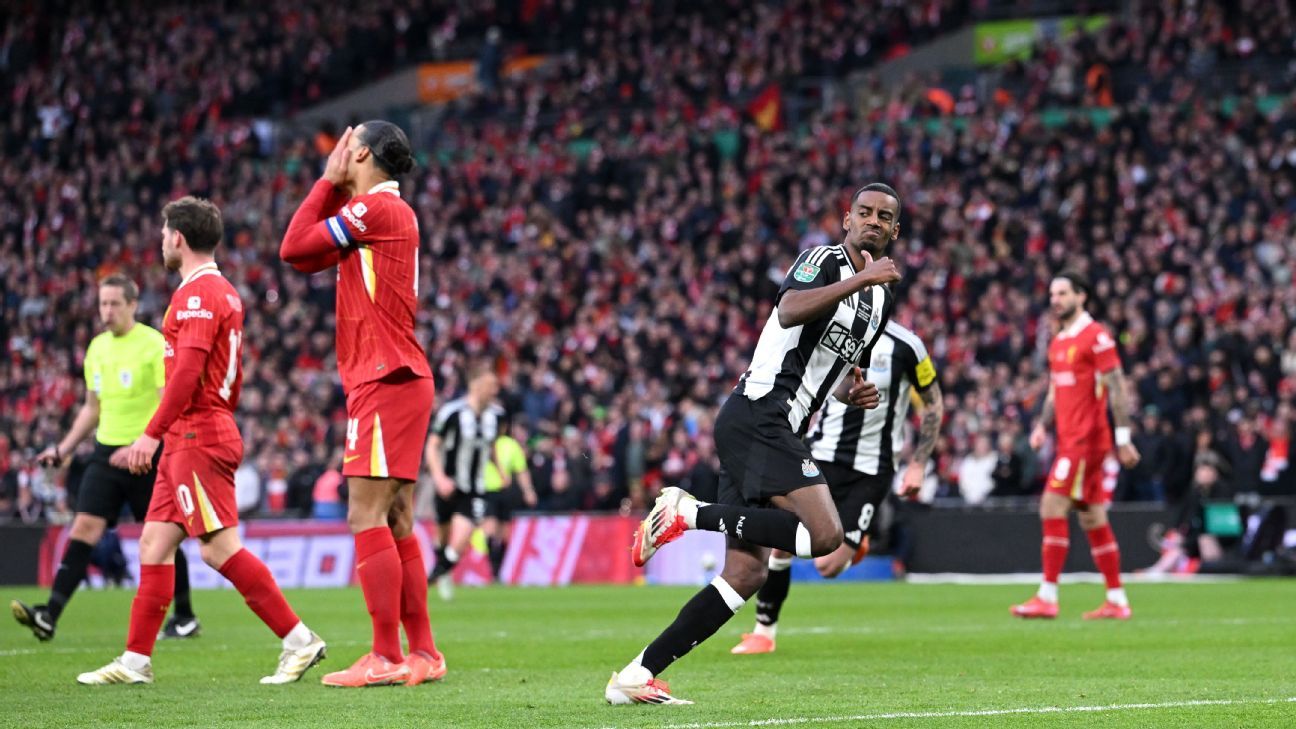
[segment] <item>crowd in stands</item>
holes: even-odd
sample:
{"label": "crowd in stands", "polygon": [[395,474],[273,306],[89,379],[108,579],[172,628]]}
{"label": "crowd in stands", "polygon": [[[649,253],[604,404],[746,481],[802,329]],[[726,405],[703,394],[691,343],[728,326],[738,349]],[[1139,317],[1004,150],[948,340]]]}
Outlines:
{"label": "crowd in stands", "polygon": [[[424,235],[418,337],[428,345],[441,402],[459,392],[467,364],[491,358],[504,379],[506,406],[526,434],[542,509],[612,509],[641,505],[662,484],[715,478],[710,419],[745,368],[786,267],[804,246],[836,242],[850,193],[864,181],[885,180],[903,195],[898,320],[922,336],[938,365],[948,414],[933,473],[939,497],[1026,496],[1037,492],[1049,453],[1031,453],[1024,440],[1045,388],[1046,286],[1057,269],[1078,267],[1096,283],[1093,311],[1116,333],[1139,407],[1136,439],[1145,461],[1118,486],[1120,498],[1182,500],[1203,462],[1216,467],[1215,494],[1296,492],[1287,454],[1296,393],[1296,107],[1288,77],[1243,79],[1231,95],[1200,93],[1203,64],[1292,53],[1293,17],[1287,4],[1203,2],[1155,7],[1079,39],[1039,45],[1031,59],[985,75],[994,88],[959,90],[955,121],[915,81],[824,104],[793,125],[757,125],[744,103],[764,85],[812,75],[840,76],[960,20],[961,3],[768,3],[711,17],[730,4],[682,4],[678,20],[665,21],[642,5],[523,1],[506,17],[491,17],[487,3],[461,3],[449,14],[378,1],[355,13],[308,1],[270,4],[272,23],[243,3],[215,3],[211,10],[159,10],[148,4],[107,13],[9,15],[0,38],[0,89],[11,111],[0,127],[0,509],[30,520],[65,510],[64,477],[32,466],[31,454],[63,432],[83,395],[80,360],[95,331],[95,282],[112,271],[131,273],[142,285],[140,317],[156,326],[176,281],[160,266],[160,205],[179,194],[207,195],[223,209],[227,236],[218,261],[247,304],[241,424],[248,454],[239,475],[240,508],[252,513],[308,513],[313,502],[337,501],[344,410],[332,356],[333,276],[299,274],[277,260],[281,232],[320,170],[329,133],[276,136],[264,117],[308,104],[408,60],[435,56],[457,38],[502,26],[507,42],[571,31],[558,45],[572,49],[536,79],[504,81],[456,107],[423,146],[423,164],[401,184]],[[1046,107],[1061,103],[1107,110],[1055,120]],[[344,71],[375,42],[383,47],[360,77]]]}

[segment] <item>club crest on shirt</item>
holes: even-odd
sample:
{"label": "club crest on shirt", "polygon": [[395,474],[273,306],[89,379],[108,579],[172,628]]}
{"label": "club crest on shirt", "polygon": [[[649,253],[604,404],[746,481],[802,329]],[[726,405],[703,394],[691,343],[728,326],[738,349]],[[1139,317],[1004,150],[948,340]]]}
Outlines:
{"label": "club crest on shirt", "polygon": [[124,369],[119,372],[119,379],[123,388],[130,388],[132,381],[132,372],[128,369]]}
{"label": "club crest on shirt", "polygon": [[870,365],[870,369],[879,373],[886,373],[890,368],[890,355],[878,353],[875,349]]}
{"label": "club crest on shirt", "polygon": [[804,477],[811,478],[819,475],[820,471],[816,464],[810,459],[803,459],[801,470]]}
{"label": "club crest on shirt", "polygon": [[794,279],[800,282],[808,283],[814,280],[819,274],[821,267],[810,263],[803,263],[794,272]]}

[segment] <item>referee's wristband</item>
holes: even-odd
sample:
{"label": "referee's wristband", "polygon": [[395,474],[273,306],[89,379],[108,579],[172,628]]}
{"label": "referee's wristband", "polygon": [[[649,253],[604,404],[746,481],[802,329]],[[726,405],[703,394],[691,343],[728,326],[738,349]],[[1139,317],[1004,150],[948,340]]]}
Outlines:
{"label": "referee's wristband", "polygon": [[1116,427],[1114,433],[1115,444],[1119,447],[1123,447],[1131,444],[1131,427]]}

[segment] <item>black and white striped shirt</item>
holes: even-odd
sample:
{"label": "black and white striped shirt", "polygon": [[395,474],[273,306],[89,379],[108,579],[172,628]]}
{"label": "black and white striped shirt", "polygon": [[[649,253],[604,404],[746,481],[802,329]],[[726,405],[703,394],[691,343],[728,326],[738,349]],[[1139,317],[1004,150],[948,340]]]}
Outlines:
{"label": "black and white striped shirt", "polygon": [[444,404],[437,413],[433,423],[433,432],[441,438],[440,454],[445,474],[454,481],[458,490],[467,494],[481,495],[485,494],[485,479],[486,467],[491,458],[494,442],[503,430],[505,411],[497,405],[491,404],[479,414],[470,406],[465,396]]}
{"label": "black and white striped shirt", "polygon": [[809,440],[813,457],[820,462],[834,462],[864,474],[890,476],[896,471],[896,451],[902,448],[904,440],[904,426],[910,405],[910,391],[925,392],[936,380],[936,371],[921,339],[911,331],[894,321],[889,321],[872,351],[866,378],[877,386],[881,399],[879,407],[869,410],[851,406],[832,398],[828,400]]}
{"label": "black and white striped shirt", "polygon": [[814,247],[803,252],[786,275],[775,306],[764,327],[749,369],[742,377],[736,392],[753,400],[772,398],[785,413],[788,422],[797,437],[803,437],[811,419],[851,366],[868,360],[868,353],[880,336],[893,307],[893,295],[887,286],[872,286],[841,301],[832,312],[808,324],[784,329],[778,321],[778,303],[787,291],[819,288],[853,276],[856,272],[845,249],[839,245]]}

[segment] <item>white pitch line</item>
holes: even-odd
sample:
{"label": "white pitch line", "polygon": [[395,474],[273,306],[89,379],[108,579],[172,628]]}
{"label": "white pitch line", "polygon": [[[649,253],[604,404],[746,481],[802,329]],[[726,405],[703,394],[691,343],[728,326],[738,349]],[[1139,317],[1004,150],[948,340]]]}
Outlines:
{"label": "white pitch line", "polygon": [[[1265,705],[1296,703],[1296,697],[1276,699],[1239,699],[1197,700],[1155,703],[1116,704],[1100,706],[1082,706],[1060,707],[1056,706],[954,711],[901,712],[819,717],[799,717],[744,721],[708,722],[658,725],[658,729],[722,729],[736,727],[758,727],[861,722],[906,719],[930,719],[963,718],[1014,715],[1032,715],[1113,712],[1214,706]],[[606,726],[599,729],[619,729],[615,726]]]}

